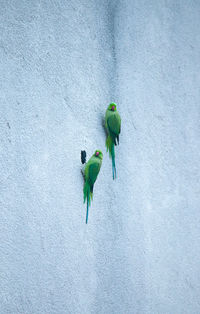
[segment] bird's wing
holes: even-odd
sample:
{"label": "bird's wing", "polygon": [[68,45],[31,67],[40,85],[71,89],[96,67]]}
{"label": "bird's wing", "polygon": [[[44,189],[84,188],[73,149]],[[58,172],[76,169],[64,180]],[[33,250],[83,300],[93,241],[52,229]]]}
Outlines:
{"label": "bird's wing", "polygon": [[98,161],[94,161],[89,165],[88,174],[89,180],[92,186],[94,184],[97,178],[98,174],[100,170],[101,165]]}
{"label": "bird's wing", "polygon": [[108,117],[107,122],[108,129],[110,133],[112,133],[117,136],[118,134],[119,136],[121,125],[121,120],[120,116],[117,112],[115,113],[114,113]]}

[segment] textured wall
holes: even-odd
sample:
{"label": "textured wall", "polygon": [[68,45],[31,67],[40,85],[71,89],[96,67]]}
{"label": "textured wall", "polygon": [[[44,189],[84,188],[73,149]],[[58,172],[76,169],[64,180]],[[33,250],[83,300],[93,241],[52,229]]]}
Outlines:
{"label": "textured wall", "polygon": [[[200,314],[200,252],[199,248],[200,234],[200,165],[200,90],[200,2],[196,0],[137,0],[109,1],[81,0],[77,1],[51,0],[0,0],[0,218],[0,314],[47,314]],[[85,209],[82,198],[83,180],[80,171],[80,149],[86,149],[89,157],[97,147],[104,151],[103,165],[94,190],[94,199],[89,216],[89,224],[85,226]],[[116,154],[118,177],[113,183],[111,171],[111,162],[105,151],[105,135],[102,126],[102,118],[109,101],[116,101],[122,117],[122,132]]]}

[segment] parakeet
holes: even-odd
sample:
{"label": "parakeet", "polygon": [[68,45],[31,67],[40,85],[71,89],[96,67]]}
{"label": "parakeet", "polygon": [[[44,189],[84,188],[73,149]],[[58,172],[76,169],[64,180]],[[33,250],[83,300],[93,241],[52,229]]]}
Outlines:
{"label": "parakeet", "polygon": [[83,190],[84,196],[84,204],[87,198],[87,206],[86,221],[86,225],[88,221],[89,206],[93,197],[93,187],[96,180],[102,164],[103,155],[101,151],[100,150],[96,150],[95,152],[86,164],[84,172],[85,182]]}
{"label": "parakeet", "polygon": [[106,111],[105,120],[105,125],[107,132],[108,135],[106,141],[107,152],[109,149],[109,154],[112,159],[112,163],[113,181],[116,177],[116,173],[115,158],[115,151],[114,146],[117,145],[117,141],[119,145],[119,136],[121,129],[121,118],[118,112],[117,113],[116,105],[115,103],[111,103],[108,107]]}

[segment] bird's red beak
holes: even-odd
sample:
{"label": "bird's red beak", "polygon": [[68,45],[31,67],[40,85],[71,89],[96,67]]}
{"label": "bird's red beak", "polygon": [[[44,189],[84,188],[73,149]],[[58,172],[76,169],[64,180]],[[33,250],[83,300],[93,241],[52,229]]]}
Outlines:
{"label": "bird's red beak", "polygon": [[99,154],[99,152],[96,152],[96,156],[100,155]]}
{"label": "bird's red beak", "polygon": [[115,109],[115,106],[112,106],[112,111],[116,110]]}

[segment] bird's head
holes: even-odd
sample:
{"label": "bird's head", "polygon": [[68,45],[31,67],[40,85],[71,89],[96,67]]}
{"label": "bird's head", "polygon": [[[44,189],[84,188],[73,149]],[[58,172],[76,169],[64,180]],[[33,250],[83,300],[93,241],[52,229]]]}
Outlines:
{"label": "bird's head", "polygon": [[114,111],[118,110],[116,108],[116,104],[115,103],[111,103],[108,107],[107,109],[114,112]]}
{"label": "bird's head", "polygon": [[102,160],[103,158],[103,154],[101,150],[96,150],[94,154],[94,156]]}

